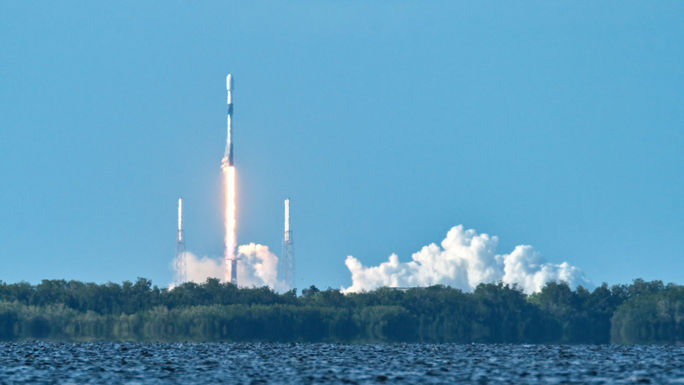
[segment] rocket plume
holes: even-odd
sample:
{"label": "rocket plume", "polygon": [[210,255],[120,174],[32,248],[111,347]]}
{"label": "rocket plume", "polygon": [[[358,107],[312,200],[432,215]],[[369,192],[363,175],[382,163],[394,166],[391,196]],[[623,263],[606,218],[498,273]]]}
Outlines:
{"label": "rocket plume", "polygon": [[236,239],[236,206],[235,202],[236,194],[235,195],[236,187],[235,168],[232,166],[224,166],[223,169],[225,185],[225,251],[224,255],[227,268],[225,278],[227,282],[236,283],[236,274],[237,276],[236,266],[237,262],[235,252],[237,244]]}
{"label": "rocket plume", "polygon": [[225,248],[224,257],[226,265],[226,271],[225,280],[237,285],[236,226],[236,174],[233,162],[232,123],[232,112],[233,112],[231,91],[232,87],[232,78],[230,74],[226,77],[227,99],[227,140],[224,155],[221,166],[224,174],[225,190]]}

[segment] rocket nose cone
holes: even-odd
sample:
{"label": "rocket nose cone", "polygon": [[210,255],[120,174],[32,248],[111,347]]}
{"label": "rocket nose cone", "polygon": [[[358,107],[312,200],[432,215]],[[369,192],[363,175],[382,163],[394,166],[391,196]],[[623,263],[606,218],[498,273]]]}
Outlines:
{"label": "rocket nose cone", "polygon": [[226,86],[229,91],[232,89],[232,75],[230,74],[228,74],[226,78]]}

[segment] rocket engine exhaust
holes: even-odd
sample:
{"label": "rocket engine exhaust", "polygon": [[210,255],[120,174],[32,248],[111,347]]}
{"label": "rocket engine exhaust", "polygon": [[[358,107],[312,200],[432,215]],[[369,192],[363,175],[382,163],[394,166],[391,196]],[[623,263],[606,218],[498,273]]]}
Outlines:
{"label": "rocket engine exhaust", "polygon": [[236,226],[236,175],[233,160],[232,121],[232,114],[233,110],[231,90],[232,90],[232,77],[229,73],[226,78],[227,100],[227,141],[223,159],[221,165],[224,174],[225,188],[225,248],[224,257],[226,265],[226,281],[237,285]]}

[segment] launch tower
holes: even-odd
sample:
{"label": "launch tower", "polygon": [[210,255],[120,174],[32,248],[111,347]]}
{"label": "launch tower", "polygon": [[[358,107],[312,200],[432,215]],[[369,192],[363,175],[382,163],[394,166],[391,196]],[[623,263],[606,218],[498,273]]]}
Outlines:
{"label": "launch tower", "polygon": [[182,198],[178,198],[178,226],[176,242],[175,255],[174,261],[175,265],[176,277],[176,283],[181,284],[187,281],[187,265],[185,251],[185,246],[184,233],[182,223]]}
{"label": "launch tower", "polygon": [[290,228],[290,200],[288,197],[284,202],[284,229],[282,245],[282,255],[280,263],[280,268],[279,275],[283,281],[287,284],[289,288],[294,288],[294,258],[293,245],[292,232]]}

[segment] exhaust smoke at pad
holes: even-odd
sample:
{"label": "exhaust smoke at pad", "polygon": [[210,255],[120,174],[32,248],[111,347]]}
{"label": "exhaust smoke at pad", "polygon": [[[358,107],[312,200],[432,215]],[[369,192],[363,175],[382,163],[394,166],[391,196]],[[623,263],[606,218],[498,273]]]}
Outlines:
{"label": "exhaust smoke at pad", "polygon": [[397,254],[392,254],[387,261],[376,266],[364,267],[360,261],[352,256],[347,257],[345,263],[351,274],[352,286],[342,289],[346,293],[368,291],[381,287],[411,287],[437,285],[446,285],[467,291],[471,291],[480,283],[502,282],[510,285],[516,285],[526,293],[539,292],[548,281],[565,282],[574,287],[578,286],[591,287],[591,283],[586,280],[579,269],[566,263],[555,264],[544,261],[538,253],[529,245],[518,245],[508,254],[495,254],[499,238],[485,234],[478,234],[472,229],[465,230],[462,225],[451,227],[441,245],[432,243],[413,254],[410,262],[400,262]]}

